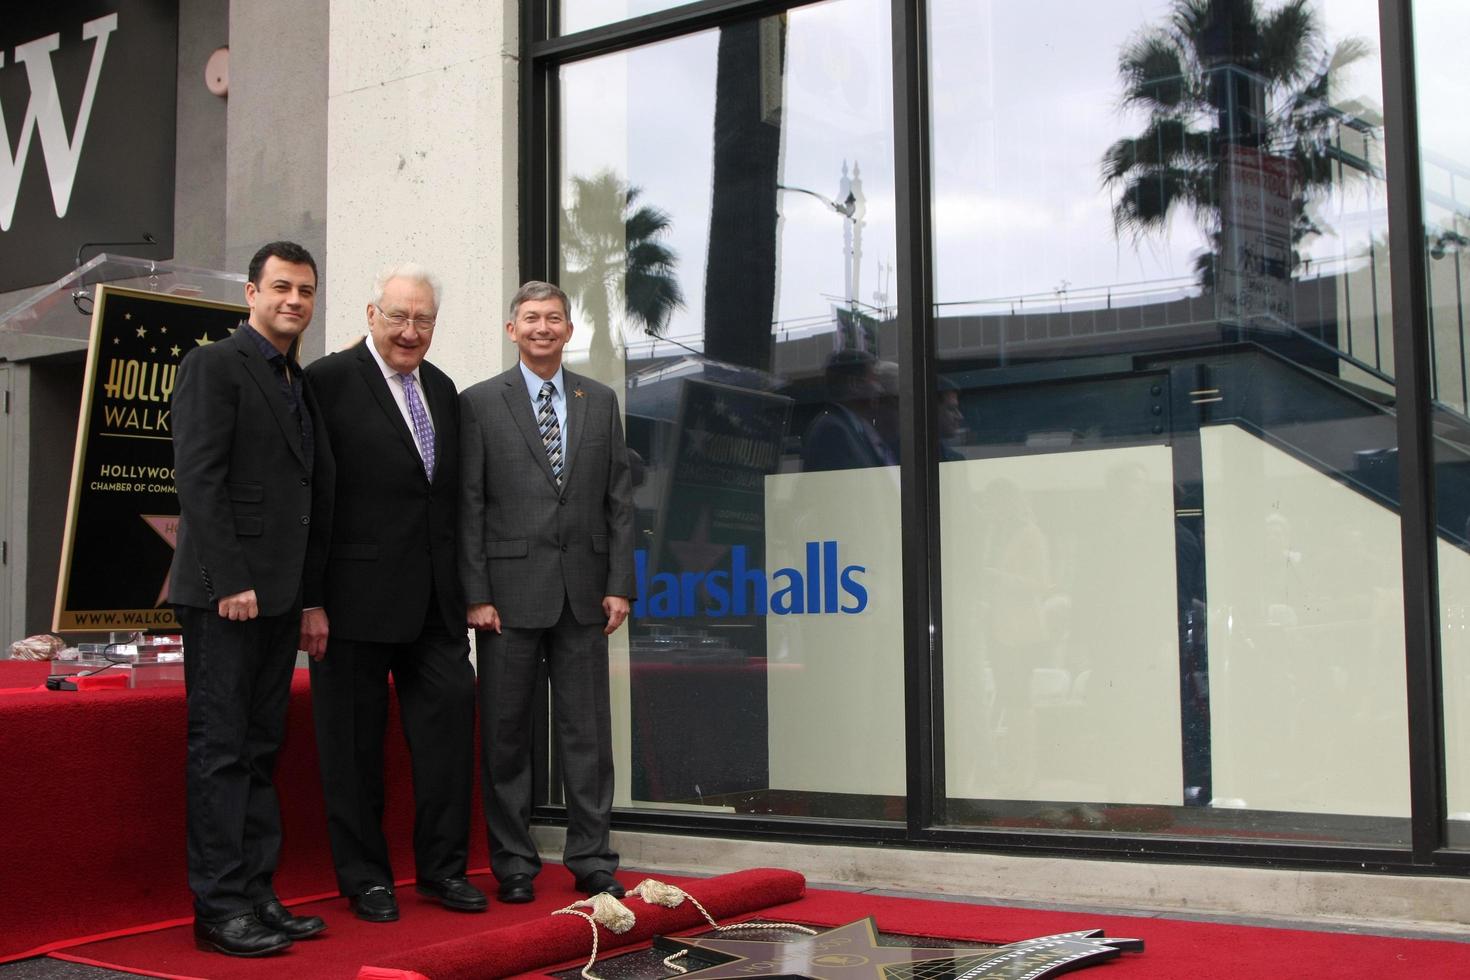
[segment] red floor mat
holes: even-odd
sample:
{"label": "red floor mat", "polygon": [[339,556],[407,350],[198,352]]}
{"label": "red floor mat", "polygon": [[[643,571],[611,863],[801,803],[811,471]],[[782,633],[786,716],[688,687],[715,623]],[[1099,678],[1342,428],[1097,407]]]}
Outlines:
{"label": "red floor mat", "polygon": [[[695,881],[659,876],[689,889],[722,921],[753,916],[832,927],[873,915],[880,930],[928,937],[1001,943],[1085,928],[1102,928],[1109,936],[1141,938],[1147,947],[1095,969],[1102,980],[1178,980],[1189,977],[1255,980],[1464,980],[1470,976],[1470,944],[1071,912],[1056,912],[812,890],[793,902],[776,896],[800,894],[801,876],[788,872],[759,870]],[[237,960],[194,952],[187,927],[93,944],[57,956],[156,976],[234,978],[352,978],[363,965],[415,972],[435,980],[515,976],[527,980],[555,969],[582,966],[591,943],[585,920],[548,914],[578,899],[568,874],[558,866],[549,866],[538,881],[538,902],[523,907],[495,904],[485,916],[456,916],[400,890],[403,920],[387,926],[360,923],[348,914],[341,899],[305,907],[298,911],[324,911],[330,921],[328,938],[299,944],[287,954],[261,961]],[[640,919],[634,930],[620,937],[601,930],[602,957],[645,945],[654,933],[698,932],[703,920],[687,905],[675,910],[658,909],[631,898],[626,901]],[[621,879],[630,886],[642,876],[624,872]]]}
{"label": "red floor mat", "polygon": [[1107,980],[1179,980],[1191,977],[1238,980],[1463,980],[1470,977],[1470,943],[1448,942],[1181,921],[1155,917],[1112,916],[1087,912],[1058,912],[885,897],[811,889],[802,900],[763,911],[760,916],[831,927],[873,915],[880,930],[929,937],[996,942],[1010,942],[1074,930],[1100,928],[1109,936],[1142,939],[1147,945],[1142,953],[1129,953],[1101,967],[1076,973],[1078,979],[1097,977]]}
{"label": "red floor mat", "polygon": [[[185,867],[184,796],[186,705],[181,687],[87,692],[23,691],[0,696],[0,782],[5,826],[0,838],[0,962],[42,954],[84,940],[192,914]],[[328,845],[306,671],[300,669],[293,680],[286,740],[277,765],[276,784],[282,803],[284,840],[274,888],[285,901],[335,893],[335,879]],[[396,875],[413,874],[411,768],[395,704],[390,711],[385,750],[385,830]],[[479,792],[473,794],[469,841],[470,868],[489,864]]]}
{"label": "red floor mat", "polygon": [[[411,884],[397,888],[401,919],[392,923],[365,923],[352,916],[342,898],[294,906],[296,914],[322,914],[329,928],[321,937],[298,943],[282,955],[256,959],[235,959],[194,949],[190,924],[93,943],[50,954],[55,958],[152,976],[222,980],[310,978],[355,978],[363,965],[398,966],[408,963],[437,970],[433,975],[492,977],[522,972],[580,955],[584,961],[590,947],[590,926],[578,917],[549,914],[584,897],[574,890],[573,877],[559,865],[547,865],[537,880],[537,901],[523,905],[506,905],[492,899],[487,914],[454,913],[416,895]],[[802,893],[804,880],[792,872],[765,869],[699,880],[660,877],[689,889],[715,916],[730,917],[794,899]],[[686,903],[678,917],[644,914],[649,907],[632,898],[629,905],[650,930],[656,923],[679,922],[674,928],[686,929],[703,919]],[[635,931],[618,938],[603,930],[600,941],[605,947],[649,940],[653,933]],[[470,880],[490,893],[495,885],[489,875],[476,875]],[[619,878],[630,888],[643,876],[624,872]]]}

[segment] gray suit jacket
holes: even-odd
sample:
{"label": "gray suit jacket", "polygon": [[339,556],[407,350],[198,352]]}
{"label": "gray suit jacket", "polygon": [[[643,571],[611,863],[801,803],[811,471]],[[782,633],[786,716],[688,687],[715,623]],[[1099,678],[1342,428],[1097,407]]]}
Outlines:
{"label": "gray suit jacket", "polygon": [[609,387],[565,370],[568,439],[561,491],[556,487],[542,443],[519,364],[499,376],[469,387],[461,395],[461,568],[467,603],[494,603],[505,626],[516,628],[549,628],[560,618],[564,596],[578,622],[587,625],[605,621],[601,603],[604,595],[634,596],[635,586],[633,562],[634,515],[628,457],[617,400]]}

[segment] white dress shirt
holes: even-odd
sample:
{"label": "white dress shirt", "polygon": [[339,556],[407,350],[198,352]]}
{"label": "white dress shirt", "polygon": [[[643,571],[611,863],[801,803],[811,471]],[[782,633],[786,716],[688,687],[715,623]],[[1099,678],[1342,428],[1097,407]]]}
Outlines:
{"label": "white dress shirt", "polygon": [[561,437],[564,469],[569,459],[569,447],[567,421],[567,405],[563,371],[560,365],[551,379],[543,379],[530,370],[523,361],[518,361],[531,401],[533,419],[538,411],[537,401],[544,381],[549,380],[553,383],[555,389],[551,398],[552,407],[557,417]]}
{"label": "white dress shirt", "polygon": [[[403,383],[398,372],[387,364],[378,351],[370,335],[363,342],[382,372],[389,391],[411,435],[416,431],[408,408]],[[433,419],[421,382],[419,369],[415,368],[411,373],[419,390],[419,397],[432,429]]]}

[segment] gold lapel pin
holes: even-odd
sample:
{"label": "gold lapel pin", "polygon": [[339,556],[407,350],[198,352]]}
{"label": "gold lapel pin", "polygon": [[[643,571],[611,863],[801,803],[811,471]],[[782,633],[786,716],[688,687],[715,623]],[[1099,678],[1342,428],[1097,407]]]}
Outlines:
{"label": "gold lapel pin", "polygon": [[580,398],[585,397],[585,393],[582,389],[578,388],[574,390],[575,397]]}

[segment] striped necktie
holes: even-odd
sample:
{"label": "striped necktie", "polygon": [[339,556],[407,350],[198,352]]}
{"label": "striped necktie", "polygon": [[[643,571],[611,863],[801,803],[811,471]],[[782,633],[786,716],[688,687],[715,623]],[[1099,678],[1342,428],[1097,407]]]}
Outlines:
{"label": "striped necktie", "polygon": [[552,397],[555,391],[554,384],[550,381],[543,381],[537,400],[537,423],[553,476],[558,487],[562,485],[563,450],[562,446],[560,424],[552,404]]}
{"label": "striped necktie", "polygon": [[398,375],[404,390],[405,399],[413,429],[414,438],[421,455],[428,478],[432,481],[434,472],[435,458],[434,431],[426,410],[418,393],[416,380],[411,373],[403,373]]}

